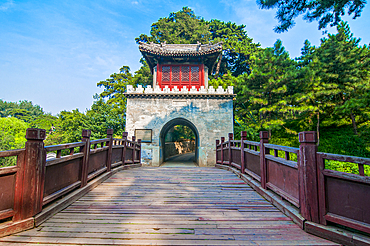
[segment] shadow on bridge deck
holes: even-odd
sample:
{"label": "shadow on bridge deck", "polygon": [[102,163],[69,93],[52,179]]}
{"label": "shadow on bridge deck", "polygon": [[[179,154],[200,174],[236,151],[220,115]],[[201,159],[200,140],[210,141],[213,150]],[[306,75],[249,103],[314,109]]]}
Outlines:
{"label": "shadow on bridge deck", "polygon": [[196,162],[195,161],[195,153],[193,152],[194,153],[190,153],[182,154],[178,155],[167,158],[165,162],[162,165],[161,163],[161,167],[193,167],[197,166]]}
{"label": "shadow on bridge deck", "polygon": [[303,231],[286,216],[264,199],[234,174],[225,170],[213,168],[188,167],[174,168],[162,167],[156,168],[148,167],[120,171],[64,210],[54,216],[37,228],[0,239],[1,245],[43,245],[57,244],[62,245],[191,245],[338,245],[309,234]]}

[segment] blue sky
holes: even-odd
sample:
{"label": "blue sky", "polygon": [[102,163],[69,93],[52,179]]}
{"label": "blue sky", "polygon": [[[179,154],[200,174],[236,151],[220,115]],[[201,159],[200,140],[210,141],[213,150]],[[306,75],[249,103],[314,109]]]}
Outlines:
{"label": "blue sky", "polygon": [[[0,99],[7,101],[28,100],[43,107],[45,111],[55,114],[63,110],[78,109],[83,112],[92,105],[94,94],[103,91],[95,85],[117,71],[121,66],[128,65],[133,73],[140,67],[139,60],[141,56],[134,39],[142,33],[149,34],[151,24],[159,19],[179,10],[184,6],[188,6],[194,10],[196,14],[207,20],[216,19],[245,25],[249,36],[264,47],[271,47],[278,38],[282,40],[284,45],[292,58],[299,56],[304,40],[308,39],[313,45],[319,45],[322,37],[322,31],[317,30],[317,22],[307,23],[298,17],[296,27],[284,34],[275,34],[272,28],[278,23],[274,18],[276,10],[260,10],[254,0],[228,0],[214,1],[210,0],[184,1],[156,0],[131,0],[127,1],[111,0],[100,1],[90,0],[36,1],[0,0]],[[361,17],[355,20],[346,17],[355,36],[362,39],[362,44],[370,44],[370,34],[368,30],[370,22],[369,6],[366,6]],[[328,33],[336,33],[335,29],[329,28]]]}

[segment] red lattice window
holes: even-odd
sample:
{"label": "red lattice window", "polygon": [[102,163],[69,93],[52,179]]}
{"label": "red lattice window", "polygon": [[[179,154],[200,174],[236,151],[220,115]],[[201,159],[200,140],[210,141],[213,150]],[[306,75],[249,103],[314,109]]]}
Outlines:
{"label": "red lattice window", "polygon": [[191,67],[191,81],[194,82],[199,81],[199,76],[200,78],[199,71],[199,67]]}
{"label": "red lattice window", "polygon": [[177,82],[181,81],[180,80],[180,67],[178,66],[174,67],[172,67],[172,81]]}
{"label": "red lattice window", "polygon": [[170,81],[170,77],[171,67],[169,66],[163,66],[162,69],[162,81],[170,82],[168,81]]}
{"label": "red lattice window", "polygon": [[163,88],[167,86],[172,89],[175,86],[177,86],[179,90],[185,85],[189,90],[193,85],[198,89],[204,85],[204,65],[158,65],[157,81],[159,86]]}
{"label": "red lattice window", "polygon": [[182,76],[181,80],[184,81],[189,81],[189,74],[190,76],[189,72],[190,70],[189,68],[191,67],[187,66],[182,66],[181,68]]}

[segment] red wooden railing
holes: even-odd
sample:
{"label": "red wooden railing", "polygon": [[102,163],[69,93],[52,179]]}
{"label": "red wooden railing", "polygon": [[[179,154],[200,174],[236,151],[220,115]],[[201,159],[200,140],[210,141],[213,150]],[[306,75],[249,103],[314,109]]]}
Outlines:
{"label": "red wooden railing", "polygon": [[[260,142],[246,141],[246,132],[242,132],[240,141],[233,140],[233,134],[229,133],[229,139],[226,143],[224,138],[216,141],[216,158],[218,167],[233,167],[249,177],[255,189],[264,195],[270,192],[267,196],[269,200],[281,200],[296,208],[299,214],[303,217],[299,223],[303,229],[305,221],[326,225],[331,221],[330,225],[340,225],[370,234],[370,177],[364,175],[364,165],[370,165],[370,158],[365,158],[323,153],[317,151],[317,139],[316,132],[303,132],[299,133],[300,148],[296,148],[276,145],[268,143],[268,132],[262,131],[260,135]],[[357,163],[359,168],[359,174],[351,174],[325,169],[325,160],[332,160]]]}
{"label": "red wooden railing", "polygon": [[[113,129],[107,129],[107,139],[90,140],[91,130],[83,130],[81,142],[71,143],[44,147],[45,130],[39,129],[27,129],[26,137],[27,141],[24,149],[4,151],[0,151],[0,157],[10,157],[15,156],[17,160],[16,166],[0,168],[0,237],[23,230],[31,228],[41,223],[49,216],[62,209],[78,197],[87,192],[103,180],[119,170],[124,168],[140,166],[141,152],[141,140],[135,141],[135,136],[131,141],[127,139],[127,133],[124,133],[122,139],[113,138]],[[47,152],[56,152],[56,157],[46,159]],[[69,193],[69,199],[61,201]],[[68,152],[67,155],[62,156],[62,152]],[[59,199],[57,205],[52,203]]]}

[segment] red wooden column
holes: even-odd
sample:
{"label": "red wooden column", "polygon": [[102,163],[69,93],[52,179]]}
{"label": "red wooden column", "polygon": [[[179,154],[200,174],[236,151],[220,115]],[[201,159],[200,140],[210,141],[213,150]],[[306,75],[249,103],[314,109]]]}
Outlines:
{"label": "red wooden column", "polygon": [[224,153],[223,149],[224,147],[225,137],[221,137],[221,163],[223,166],[224,162]]}
{"label": "red wooden column", "polygon": [[122,137],[124,141],[123,140],[122,156],[122,160],[121,158],[122,164],[123,165],[125,165],[125,162],[126,158],[125,157],[127,149],[127,140],[128,132],[123,132],[123,133]]}
{"label": "red wooden column", "polygon": [[16,183],[15,206],[15,212],[14,221],[17,221],[29,218],[42,211],[43,194],[44,188],[45,175],[46,153],[43,141],[46,135],[46,131],[43,129],[28,128],[26,132],[25,154],[24,163],[20,162]]}
{"label": "red wooden column", "polygon": [[85,186],[87,184],[88,170],[89,161],[90,151],[90,144],[91,130],[87,130],[85,128],[82,132],[82,142],[85,142],[85,144],[83,148],[83,154],[84,154],[82,162],[81,175],[81,187]]}
{"label": "red wooden column", "polygon": [[113,129],[107,129],[107,138],[109,138],[109,142],[108,140],[107,144],[109,147],[107,155],[107,162],[106,164],[107,168],[107,172],[111,171],[111,164],[112,154],[113,138]]}
{"label": "red wooden column", "polygon": [[245,167],[245,157],[244,150],[245,146],[244,145],[244,141],[245,141],[247,137],[247,133],[246,131],[242,131],[241,134],[241,147],[240,145],[241,153],[241,173],[244,173]]}
{"label": "red wooden column", "polygon": [[319,213],[318,194],[317,169],[316,165],[317,143],[317,135],[315,131],[308,131],[304,132],[299,132],[299,140],[300,144],[299,151],[298,174],[299,190],[300,212],[303,217],[308,220],[319,224]]}
{"label": "red wooden column", "polygon": [[268,143],[269,135],[268,131],[260,131],[259,135],[260,139],[260,161],[261,179],[261,187],[265,189],[266,189],[267,171],[267,165],[265,156],[266,154],[266,149],[264,145],[266,143]]}
{"label": "red wooden column", "polygon": [[231,167],[232,161],[232,148],[231,150],[232,145],[231,141],[233,140],[233,133],[229,133],[228,135],[229,141],[228,139],[229,143],[229,147],[228,145],[229,151],[229,163],[228,163]]}

